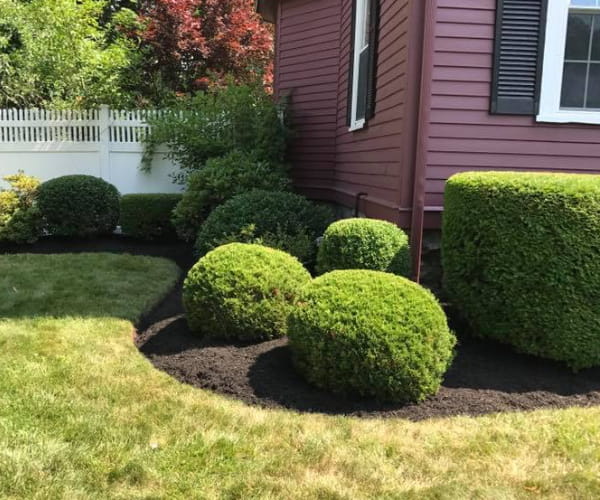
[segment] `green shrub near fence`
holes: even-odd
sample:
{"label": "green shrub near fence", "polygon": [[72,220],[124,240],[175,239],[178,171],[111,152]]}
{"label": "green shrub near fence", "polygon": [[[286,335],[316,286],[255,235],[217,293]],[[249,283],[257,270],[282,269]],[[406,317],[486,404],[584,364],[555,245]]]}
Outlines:
{"label": "green shrub near fence", "polygon": [[262,189],[271,191],[288,190],[291,183],[286,169],[280,163],[261,159],[258,152],[245,152],[237,150],[229,153],[224,156],[209,159],[201,169],[190,174],[187,181],[187,189],[173,214],[173,222],[180,238],[186,241],[192,241],[196,238],[200,226],[217,206],[237,195],[256,189]]}
{"label": "green shrub near fence", "polygon": [[0,242],[21,243],[32,243],[36,241],[42,232],[42,223],[40,213],[36,203],[37,193],[41,182],[34,177],[28,176],[22,172],[12,175],[6,176],[2,179],[9,184],[10,188],[0,190]]}
{"label": "green shrub near fence", "polygon": [[520,351],[546,358],[563,361],[576,370],[600,364],[600,176],[522,173],[474,172],[455,175],[448,181],[446,189],[442,247],[445,287],[451,301],[469,322],[475,334],[513,345]]}
{"label": "green shrub near fence", "polygon": [[129,236],[145,240],[172,239],[176,238],[176,232],[171,220],[173,211],[182,198],[182,194],[173,194],[163,193],[161,194],[132,194],[124,195],[121,199],[121,206],[120,223],[123,233]]}
{"label": "green shrub near fence", "polygon": [[260,159],[280,164],[284,160],[287,140],[289,133],[281,117],[281,109],[262,85],[237,85],[231,82],[227,86],[180,99],[173,108],[157,115],[149,117],[150,131],[144,138],[145,147],[143,161],[144,169],[150,169],[158,146],[167,145],[169,150],[168,157],[182,167],[177,179],[183,182],[188,174],[202,168],[208,159],[224,156],[234,150],[256,153]]}
{"label": "green shrub near fence", "polygon": [[39,188],[38,197],[38,206],[42,215],[47,230],[51,235],[66,237],[89,237],[112,233],[116,227],[119,220],[120,208],[120,195],[115,186],[97,177],[86,175],[69,175],[52,179],[43,183]]}

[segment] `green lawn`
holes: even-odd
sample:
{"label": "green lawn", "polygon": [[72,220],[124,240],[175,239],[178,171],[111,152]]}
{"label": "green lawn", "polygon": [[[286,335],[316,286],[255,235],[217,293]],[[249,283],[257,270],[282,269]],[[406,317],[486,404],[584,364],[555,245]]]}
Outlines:
{"label": "green lawn", "polygon": [[158,259],[101,254],[73,256],[0,256],[0,498],[167,498],[500,498],[600,498],[600,409],[583,409],[451,419],[414,423],[398,420],[360,420],[262,410],[182,385],[154,369],[132,344],[132,321],[161,297],[177,277],[175,265]]}

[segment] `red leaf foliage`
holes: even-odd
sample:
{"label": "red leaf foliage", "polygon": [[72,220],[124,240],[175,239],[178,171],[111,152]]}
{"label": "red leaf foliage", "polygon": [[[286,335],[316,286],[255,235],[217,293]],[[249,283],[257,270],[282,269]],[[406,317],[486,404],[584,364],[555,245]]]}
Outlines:
{"label": "red leaf foliage", "polygon": [[139,35],[143,44],[151,53],[151,70],[159,71],[164,82],[175,92],[190,92],[223,82],[225,78],[231,78],[238,83],[255,82],[260,76],[268,86],[272,83],[273,34],[270,26],[262,21],[254,9],[254,0],[150,0],[142,7],[140,15],[144,28]]}

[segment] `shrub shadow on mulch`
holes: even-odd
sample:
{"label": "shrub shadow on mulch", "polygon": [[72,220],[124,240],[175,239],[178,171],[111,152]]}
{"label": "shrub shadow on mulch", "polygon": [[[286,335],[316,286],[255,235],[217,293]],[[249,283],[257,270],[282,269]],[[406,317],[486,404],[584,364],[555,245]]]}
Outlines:
{"label": "shrub shadow on mulch", "polygon": [[139,334],[137,343],[139,348],[157,368],[170,374],[181,382],[229,396],[249,404],[269,408],[285,408],[301,412],[368,417],[398,417],[414,420],[461,415],[481,415],[499,412],[600,405],[600,369],[586,370],[575,374],[563,365],[516,353],[507,346],[475,339],[467,335],[461,336],[456,357],[439,394],[422,403],[405,405],[384,404],[369,399],[346,397],[319,390],[308,384],[294,371],[286,338],[254,345],[240,344],[234,345],[200,338],[189,331],[180,303],[179,290],[175,290],[156,310],[174,311],[179,306],[179,314],[167,317],[154,314],[147,319],[150,326]]}

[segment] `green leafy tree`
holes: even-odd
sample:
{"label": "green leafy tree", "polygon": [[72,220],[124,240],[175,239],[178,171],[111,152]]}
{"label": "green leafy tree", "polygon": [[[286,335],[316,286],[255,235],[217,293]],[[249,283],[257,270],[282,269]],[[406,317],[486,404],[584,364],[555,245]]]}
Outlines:
{"label": "green leafy tree", "polygon": [[151,133],[145,138],[144,169],[151,169],[152,161],[159,145],[167,145],[170,151],[168,157],[178,163],[182,168],[182,173],[174,179],[180,183],[184,183],[189,173],[202,168],[210,158],[225,156],[232,151],[251,152],[260,160],[281,164],[285,158],[287,139],[290,133],[280,118],[280,109],[274,101],[271,95],[267,94],[262,86],[252,85],[236,85],[231,82],[227,87],[213,89],[181,100],[167,112],[149,119]]}
{"label": "green leafy tree", "polygon": [[120,9],[111,15],[110,3],[103,0],[31,0],[26,2],[17,0],[0,0],[0,107],[30,107],[34,106],[53,107],[89,107],[103,103],[115,106],[131,106],[135,104],[136,80],[142,77],[135,70],[140,63],[135,40],[127,36],[127,32],[135,29],[137,15],[129,9]]}

